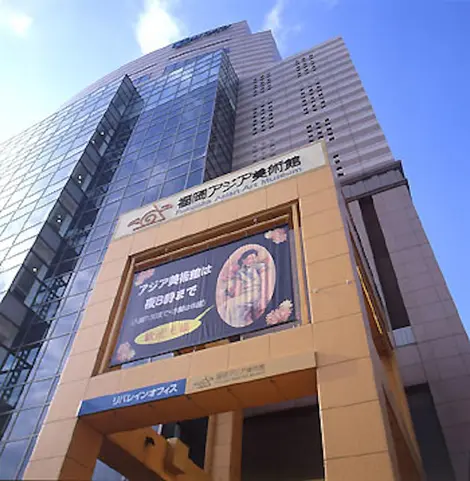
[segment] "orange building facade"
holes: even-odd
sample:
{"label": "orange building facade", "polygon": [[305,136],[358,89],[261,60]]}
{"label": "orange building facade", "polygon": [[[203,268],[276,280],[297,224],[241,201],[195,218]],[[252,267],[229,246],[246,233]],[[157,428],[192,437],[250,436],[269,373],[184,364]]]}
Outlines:
{"label": "orange building facade", "polygon": [[[321,437],[310,436],[308,424],[296,435],[303,440],[300,448],[289,449],[290,442],[282,431],[271,430],[286,459],[276,459],[277,466],[287,466],[292,460],[299,465],[319,452],[316,474],[292,475],[275,479],[324,479],[331,481],[415,481],[423,479],[421,461],[406,398],[398,369],[388,321],[341,191],[332,174],[322,141],[290,155],[311,160],[310,168],[173,218],[152,216],[138,225],[127,218],[120,223],[103,263],[61,380],[23,479],[91,479],[98,459],[131,480],[196,480],[235,481],[243,479],[274,479],[264,471],[263,445],[272,442],[271,436],[259,434],[259,455],[253,454],[247,468],[247,413],[297,405],[300,400],[310,400],[303,405],[315,406]],[[136,273],[268,231],[288,225],[293,289],[295,293],[295,320],[242,335],[193,345],[172,351],[172,356],[126,368],[111,362],[124,321]],[[203,466],[191,460],[191,448],[176,438],[167,438],[151,427],[207,417]],[[154,392],[163,392],[159,400]]]}

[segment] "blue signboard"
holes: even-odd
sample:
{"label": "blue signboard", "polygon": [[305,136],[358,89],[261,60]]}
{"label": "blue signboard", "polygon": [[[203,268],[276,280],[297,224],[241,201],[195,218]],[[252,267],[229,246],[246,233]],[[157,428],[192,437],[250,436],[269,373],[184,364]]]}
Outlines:
{"label": "blue signboard", "polygon": [[196,40],[216,34],[228,29],[231,25],[232,24],[228,24],[217,28],[189,37],[186,38],[172,44],[172,48],[180,48],[189,44]]}
{"label": "blue signboard", "polygon": [[174,381],[153,385],[138,389],[95,398],[82,401],[79,411],[78,416],[83,416],[100,412],[137,405],[183,395],[186,387],[186,378]]}
{"label": "blue signboard", "polygon": [[293,292],[290,246],[290,230],[288,225],[283,225],[255,235],[136,273],[134,277],[129,299],[110,365],[117,365],[173,351],[270,327],[296,319]]}

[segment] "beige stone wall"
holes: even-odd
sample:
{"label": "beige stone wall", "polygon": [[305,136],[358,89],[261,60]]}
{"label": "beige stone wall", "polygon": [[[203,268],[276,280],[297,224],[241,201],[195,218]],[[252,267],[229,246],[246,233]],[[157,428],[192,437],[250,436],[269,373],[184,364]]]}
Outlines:
{"label": "beige stone wall", "polygon": [[[327,481],[420,480],[420,463],[393,351],[378,347],[379,340],[387,347],[386,337],[367,305],[357,272],[354,251],[344,217],[345,208],[329,166],[316,170],[135,234],[111,243],[105,258],[67,364],[26,474],[26,479],[55,479],[72,469],[68,479],[88,479],[103,440],[107,442],[116,430],[133,430],[159,422],[211,415],[206,464],[207,471],[214,480],[240,480],[241,434],[241,410],[247,407],[296,398],[317,392],[322,426],[324,460]],[[289,220],[295,229],[301,303],[302,323],[299,327],[230,344],[219,343],[172,358],[124,370],[109,370],[107,366],[118,330],[127,293],[126,286],[135,265],[167,259],[228,239],[237,231],[254,229],[277,219]],[[267,374],[256,380],[158,402],[158,406],[142,405],[77,419],[76,414],[83,399],[124,391],[175,379],[195,377],[221,370],[247,366],[264,362]],[[84,452],[72,450],[73,446],[83,446]],[[306,279],[301,276],[305,265]]]}

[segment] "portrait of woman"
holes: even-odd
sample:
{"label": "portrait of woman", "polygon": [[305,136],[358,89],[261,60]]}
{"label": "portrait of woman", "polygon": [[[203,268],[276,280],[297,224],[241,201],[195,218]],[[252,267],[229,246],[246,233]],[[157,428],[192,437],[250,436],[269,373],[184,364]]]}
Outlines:
{"label": "portrait of woman", "polygon": [[216,302],[219,315],[226,324],[236,328],[248,326],[261,317],[273,295],[276,281],[276,268],[273,258],[266,248],[258,244],[248,244],[239,248],[231,254],[223,266],[218,276],[216,288]]}

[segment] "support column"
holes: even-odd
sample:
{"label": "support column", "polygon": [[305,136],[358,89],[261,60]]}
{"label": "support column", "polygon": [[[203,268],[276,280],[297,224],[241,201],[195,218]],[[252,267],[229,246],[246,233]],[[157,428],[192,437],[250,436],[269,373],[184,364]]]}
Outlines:
{"label": "support column", "polygon": [[360,293],[361,289],[356,270],[352,247],[341,211],[345,207],[338,199],[330,173],[326,169],[322,179],[312,174],[299,177],[298,185],[301,196],[300,207],[302,233],[307,271],[309,297],[312,317],[314,346],[317,358],[317,379],[326,481],[401,481],[398,472],[382,386],[376,363],[377,356],[368,324],[367,313]]}
{"label": "support column", "polygon": [[210,473],[212,481],[241,481],[241,475],[242,442],[243,424],[243,411],[234,411],[211,416],[209,420],[208,433],[206,448],[205,470]]}
{"label": "support column", "polygon": [[382,405],[371,359],[368,355],[368,349],[362,316],[354,315],[334,320],[326,321],[314,326],[316,349],[318,356],[317,378],[318,382],[318,395],[322,428],[323,447],[326,481],[396,481],[400,479],[394,469],[393,448],[389,443],[386,413]]}
{"label": "support column", "polygon": [[82,420],[72,419],[47,423],[43,426],[36,446],[23,478],[25,480],[36,480],[40,479],[57,480],[75,480],[86,481],[91,479],[100,450],[103,436],[88,425]]}

